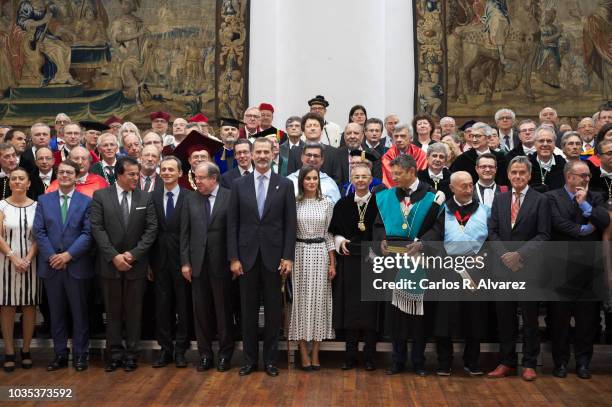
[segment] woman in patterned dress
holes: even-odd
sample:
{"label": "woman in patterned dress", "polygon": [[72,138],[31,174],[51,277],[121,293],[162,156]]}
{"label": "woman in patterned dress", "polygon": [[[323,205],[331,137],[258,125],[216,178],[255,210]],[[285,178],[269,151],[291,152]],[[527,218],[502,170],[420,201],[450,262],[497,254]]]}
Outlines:
{"label": "woman in patterned dress", "polygon": [[15,366],[15,352],[13,342],[13,333],[16,309],[20,306],[23,314],[23,346],[21,352],[21,367],[26,368],[31,368],[30,344],[34,333],[36,305],[40,304],[41,290],[40,282],[36,274],[36,264],[35,259],[37,248],[31,232],[36,208],[36,202],[27,197],[26,193],[30,185],[29,174],[22,168],[17,168],[9,174],[9,184],[12,194],[0,202],[0,264],[2,268],[0,272],[0,302],[1,328],[4,341],[5,356],[3,368],[8,372],[13,371]]}
{"label": "woman in patterned dress", "polygon": [[[307,165],[301,169],[298,180],[299,191],[297,199],[297,227],[295,261],[292,279],[294,293],[289,331],[289,340],[299,341],[302,366],[303,370],[320,370],[319,356],[320,342],[325,339],[331,339],[335,337],[332,325],[332,289],[331,280],[336,276],[333,237],[327,230],[332,217],[334,204],[321,194],[319,175],[319,170]],[[313,342],[311,355],[309,355],[307,344]]]}

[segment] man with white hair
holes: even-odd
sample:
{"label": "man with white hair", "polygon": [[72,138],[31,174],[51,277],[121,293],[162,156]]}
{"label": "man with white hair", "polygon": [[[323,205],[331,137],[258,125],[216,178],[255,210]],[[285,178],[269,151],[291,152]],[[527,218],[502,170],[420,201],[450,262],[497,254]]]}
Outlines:
{"label": "man with white hair", "polygon": [[588,117],[585,117],[578,123],[577,130],[583,142],[582,149],[583,152],[593,152],[595,146],[594,143],[594,138],[596,134],[595,128],[595,124],[592,118]]}
{"label": "man with white hair", "polygon": [[477,122],[471,128],[469,138],[472,148],[457,157],[450,168],[451,172],[461,171],[465,171],[471,174],[475,184],[479,178],[476,169],[476,161],[479,156],[486,153],[490,153],[495,156],[497,163],[497,168],[496,183],[500,185],[507,185],[506,166],[506,161],[504,157],[504,153],[500,151],[491,151],[488,145],[488,141],[494,131],[488,124],[481,122]]}
{"label": "man with white hair", "polygon": [[563,169],[565,165],[566,161],[562,156],[554,154],[556,139],[556,135],[553,129],[546,127],[538,127],[535,132],[535,141],[536,153],[529,156],[532,169],[531,178],[529,185],[535,190],[543,193],[552,190],[560,188],[564,185]]}
{"label": "man with white hair", "polygon": [[51,130],[49,126],[43,123],[36,123],[31,126],[30,132],[32,148],[27,148],[25,152],[21,155],[21,159],[35,164],[36,160],[35,158],[38,148],[45,147],[50,147],[51,137]]}
{"label": "man with white hair", "polygon": [[392,113],[386,116],[384,120],[385,135],[381,139],[381,143],[383,143],[388,150],[393,144],[393,134],[395,127],[399,124],[400,120],[396,114]]}
{"label": "man with white hair", "polygon": [[[554,129],[555,133],[557,137],[557,142],[560,143],[560,139],[562,135],[559,132],[559,118],[557,112],[554,108],[550,107],[545,107],[539,112],[539,116],[540,126],[548,126]],[[557,148],[560,145],[557,144]]]}
{"label": "man with white hair", "polygon": [[400,155],[407,155],[413,157],[416,162],[416,172],[427,168],[427,160],[425,152],[412,143],[413,135],[412,126],[406,123],[402,123],[395,126],[393,132],[393,146],[382,156],[382,164],[383,182],[389,189],[395,186],[392,174],[391,162]]}
{"label": "man with white hair", "polygon": [[495,114],[495,121],[499,137],[502,150],[507,153],[516,147],[520,142],[518,132],[514,127],[516,117],[514,112],[506,108],[498,110]]}
{"label": "man with white hair", "polygon": [[261,131],[261,113],[258,107],[250,107],[245,110],[243,117],[244,127],[240,129],[239,134],[239,138],[248,138],[252,143],[254,135]]}
{"label": "man with white hair", "polygon": [[72,123],[70,117],[64,113],[60,113],[56,115],[55,122],[54,126],[55,134],[51,140],[50,146],[54,152],[63,148],[64,142],[64,127],[68,124]]}

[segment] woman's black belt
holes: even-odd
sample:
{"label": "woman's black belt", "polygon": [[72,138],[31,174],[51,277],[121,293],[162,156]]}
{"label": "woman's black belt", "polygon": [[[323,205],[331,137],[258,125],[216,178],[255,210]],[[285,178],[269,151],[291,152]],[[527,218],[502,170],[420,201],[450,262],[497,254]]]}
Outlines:
{"label": "woman's black belt", "polygon": [[299,242],[307,244],[325,243],[325,238],[321,237],[320,238],[304,239],[296,238],[296,241]]}

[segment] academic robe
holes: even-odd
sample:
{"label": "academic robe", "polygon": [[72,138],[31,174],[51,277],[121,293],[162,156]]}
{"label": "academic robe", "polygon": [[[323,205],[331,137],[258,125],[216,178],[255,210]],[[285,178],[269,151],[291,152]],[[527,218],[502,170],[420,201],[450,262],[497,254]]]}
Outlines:
{"label": "academic robe", "polygon": [[402,154],[409,154],[416,160],[417,166],[417,171],[419,171],[427,168],[427,160],[426,153],[411,143],[407,150],[403,153],[394,145],[382,156],[382,175],[383,183],[389,188],[396,186],[392,179],[391,170],[391,166],[390,164],[393,159]]}
{"label": "academic robe", "polygon": [[533,187],[536,191],[543,193],[563,187],[565,181],[563,171],[566,161],[564,158],[558,155],[554,155],[555,163],[549,171],[544,170],[537,161],[537,154],[529,155],[529,159],[532,165],[531,179],[529,182],[529,186]]}
{"label": "academic robe", "polygon": [[[86,178],[85,182],[81,182],[77,181],[75,188],[77,192],[81,193],[91,198],[92,198],[95,191],[108,187],[109,185],[105,178],[95,174],[89,173]],[[46,191],[46,193],[55,191],[59,189],[59,184],[57,179],[50,184]]]}
{"label": "academic robe", "polygon": [[340,235],[351,242],[347,245],[351,255],[336,255],[337,263],[337,274],[333,282],[333,325],[335,329],[378,329],[379,325],[380,303],[372,301],[361,301],[361,276],[362,270],[369,270],[362,253],[363,249],[362,242],[372,242],[373,228],[378,212],[375,195],[371,195],[364,217],[365,232],[358,229],[359,218],[358,207],[354,200],[355,195],[351,194],[340,199],[335,206],[329,228],[329,232],[335,236]]}
{"label": "academic robe", "polygon": [[[181,187],[186,189],[190,191],[194,191],[197,189],[194,187],[195,183],[195,180],[193,175],[190,168],[190,170],[186,171],[184,171],[182,176],[178,179],[178,183]],[[193,185],[192,184],[190,181],[192,181]],[[190,176],[191,174],[191,178],[190,180]]]}
{"label": "academic robe", "polygon": [[421,182],[425,182],[433,187],[437,191],[442,191],[445,195],[446,199],[450,198],[452,195],[450,188],[450,177],[451,173],[447,168],[443,168],[442,172],[443,178],[436,184],[429,174],[429,170],[425,169],[417,172],[417,176]]}
{"label": "academic robe", "polygon": [[229,170],[236,168],[238,164],[234,157],[234,151],[227,149],[225,147],[220,150],[216,152],[214,156],[214,160],[216,164],[219,168],[222,175]]}

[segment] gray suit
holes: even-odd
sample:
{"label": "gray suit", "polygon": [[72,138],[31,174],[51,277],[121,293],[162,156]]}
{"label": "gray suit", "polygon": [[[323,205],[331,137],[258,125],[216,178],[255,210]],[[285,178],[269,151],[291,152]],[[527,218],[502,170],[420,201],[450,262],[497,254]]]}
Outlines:
{"label": "gray suit", "polygon": [[215,321],[219,339],[219,357],[230,359],[232,355],[234,346],[233,335],[234,328],[233,323],[231,277],[227,255],[227,213],[231,192],[227,189],[219,187],[215,199],[210,218],[206,214],[204,203],[206,198],[201,193],[195,192],[185,199],[181,227],[181,265],[192,265],[192,289],[195,324],[195,330],[200,356],[212,358],[213,354],[211,345],[214,337]]}
{"label": "gray suit", "polygon": [[[137,355],[137,346],[140,339],[142,304],[148,264],[148,251],[154,242],[157,234],[157,219],[151,195],[138,190],[133,191],[132,196],[128,224],[123,223],[116,185],[111,186],[94,192],[91,211],[92,234],[97,244],[99,266],[107,317],[106,335],[107,349],[114,360],[120,360],[124,358],[135,359]],[[119,272],[112,263],[113,257],[128,250],[135,259],[131,271]],[[122,318],[125,311],[127,353],[125,352],[122,343]]]}

